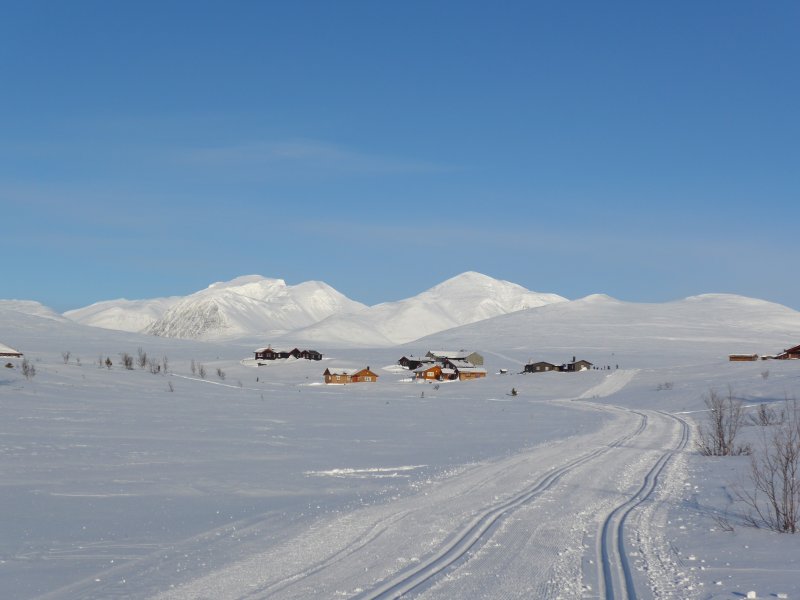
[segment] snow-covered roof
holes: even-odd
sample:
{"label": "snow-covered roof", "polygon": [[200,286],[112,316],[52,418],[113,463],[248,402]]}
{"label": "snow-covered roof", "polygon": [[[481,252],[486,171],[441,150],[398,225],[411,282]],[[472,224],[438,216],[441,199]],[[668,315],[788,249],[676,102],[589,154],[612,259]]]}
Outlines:
{"label": "snow-covered roof", "polygon": [[458,368],[459,372],[466,373],[486,373],[486,369],[479,367],[470,367],[468,368]]}
{"label": "snow-covered roof", "polygon": [[22,353],[10,347],[0,343],[0,356],[22,356]]}
{"label": "snow-covered roof", "polygon": [[448,359],[453,366],[458,369],[463,369],[475,367],[475,365],[467,360],[459,359]]}
{"label": "snow-covered roof", "polygon": [[432,350],[429,353],[429,354],[440,358],[457,359],[463,359],[469,356],[474,353],[472,351],[468,351],[462,350],[458,351]]}
{"label": "snow-covered roof", "polygon": [[354,368],[330,368],[330,367],[325,370],[332,375],[352,375],[364,369]]}

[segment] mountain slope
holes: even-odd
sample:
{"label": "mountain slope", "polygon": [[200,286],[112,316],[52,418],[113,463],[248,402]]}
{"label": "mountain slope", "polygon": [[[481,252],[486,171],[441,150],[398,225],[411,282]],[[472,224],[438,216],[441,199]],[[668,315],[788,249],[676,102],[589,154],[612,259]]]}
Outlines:
{"label": "mountain slope", "polygon": [[454,347],[503,352],[513,350],[516,355],[527,355],[529,360],[542,360],[558,363],[570,360],[577,352],[585,352],[584,358],[598,365],[621,366],[651,365],[660,361],[682,364],[711,359],[726,359],[730,353],[775,353],[800,341],[800,313],[784,306],[766,301],[728,294],[707,294],[665,303],[633,303],[620,301],[603,295],[594,295],[570,302],[555,304],[498,317],[431,335],[415,341],[420,350],[431,347]]}
{"label": "mountain slope", "polygon": [[220,282],[178,301],[167,309],[163,316],[146,327],[145,333],[164,337],[216,339],[263,335],[272,335],[308,326],[333,314],[355,312],[366,308],[363,304],[351,300],[323,282],[307,282],[294,286],[288,286],[283,279],[271,279],[254,275],[241,277],[228,282]]}
{"label": "mountain slope", "polygon": [[516,284],[496,279],[474,272],[467,272],[450,279],[416,296],[404,300],[379,304],[357,313],[345,315],[334,315],[320,322],[292,334],[293,339],[344,345],[379,346],[401,344],[435,332],[534,307],[566,302],[566,298],[553,294],[532,292]]}
{"label": "mountain slope", "polygon": [[129,300],[123,299],[99,302],[89,306],[65,312],[63,316],[71,320],[84,325],[128,332],[140,332],[162,317],[168,309],[179,301],[181,297],[170,297],[145,300]]}

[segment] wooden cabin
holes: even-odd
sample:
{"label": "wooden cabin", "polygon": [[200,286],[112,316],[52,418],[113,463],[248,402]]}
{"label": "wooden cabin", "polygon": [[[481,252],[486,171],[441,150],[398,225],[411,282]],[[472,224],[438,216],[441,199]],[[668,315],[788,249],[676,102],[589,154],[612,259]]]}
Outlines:
{"label": "wooden cabin", "polygon": [[277,352],[270,347],[255,349],[255,360],[275,360],[277,357]]}
{"label": "wooden cabin", "polygon": [[487,374],[486,370],[481,367],[466,367],[458,368],[456,371],[459,380],[463,381],[481,378],[485,378]]}
{"label": "wooden cabin", "polygon": [[558,369],[558,367],[551,363],[543,361],[538,361],[540,362],[530,363],[525,365],[522,373],[534,373],[554,371]]}
{"label": "wooden cabin", "polygon": [[558,367],[558,370],[562,372],[576,372],[588,370],[592,368],[593,364],[585,360],[576,360],[573,356],[573,361],[569,363],[566,363]]}
{"label": "wooden cabin", "polygon": [[758,354],[730,354],[729,357],[729,361],[740,362],[752,361],[756,361],[760,358]]}
{"label": "wooden cabin", "polygon": [[786,360],[800,359],[800,345],[787,349],[776,357],[777,359]]}
{"label": "wooden cabin", "polygon": [[313,360],[318,361],[322,359],[322,354],[315,350],[311,350],[305,349],[300,352],[300,358],[307,360]]}
{"label": "wooden cabin", "polygon": [[376,382],[378,377],[376,373],[372,372],[369,367],[363,369],[331,368],[326,368],[323,374],[324,378],[326,384],[341,384],[365,382]]}
{"label": "wooden cabin", "polygon": [[410,370],[415,371],[424,365],[431,365],[435,363],[434,359],[430,357],[414,357],[413,355],[409,357],[404,356],[396,362],[397,364]]}
{"label": "wooden cabin", "polygon": [[430,381],[438,381],[442,379],[442,366],[438,364],[426,367],[421,367],[415,370],[415,378]]}

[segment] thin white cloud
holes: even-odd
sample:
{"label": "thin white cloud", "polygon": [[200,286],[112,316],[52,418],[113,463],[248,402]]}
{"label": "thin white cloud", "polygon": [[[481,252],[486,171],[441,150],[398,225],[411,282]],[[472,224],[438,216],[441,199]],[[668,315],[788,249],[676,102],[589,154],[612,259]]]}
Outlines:
{"label": "thin white cloud", "polygon": [[307,139],[291,139],[276,141],[256,141],[224,146],[192,148],[181,151],[177,157],[185,163],[225,169],[256,169],[277,174],[285,173],[286,168],[328,173],[362,174],[442,172],[454,169],[445,166],[423,161],[371,154],[329,142]]}

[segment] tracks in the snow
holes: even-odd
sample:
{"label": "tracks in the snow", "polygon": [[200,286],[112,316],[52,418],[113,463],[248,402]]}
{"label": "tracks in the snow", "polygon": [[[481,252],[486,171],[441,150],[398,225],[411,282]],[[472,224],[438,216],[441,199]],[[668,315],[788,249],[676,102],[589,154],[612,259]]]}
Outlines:
{"label": "tracks in the snow", "polygon": [[618,506],[608,515],[603,523],[598,548],[598,577],[603,595],[607,600],[636,600],[638,596],[634,584],[630,558],[625,546],[624,529],[626,521],[631,512],[651,497],[656,488],[659,478],[672,456],[687,445],[689,438],[689,427],[685,420],[660,411],[660,414],[677,421],[681,428],[678,440],[674,447],[663,453],[647,473],[641,486],[634,495]]}
{"label": "tracks in the snow", "polygon": [[425,589],[445,570],[463,560],[469,552],[473,551],[485,544],[500,522],[514,511],[551,488],[566,475],[575,469],[622,445],[645,430],[648,420],[647,414],[631,410],[640,417],[639,425],[634,431],[623,436],[606,446],[584,454],[551,471],[532,485],[499,504],[488,507],[481,511],[461,530],[449,539],[447,543],[431,556],[414,566],[399,573],[391,579],[357,596],[357,600],[384,600],[399,597]]}

